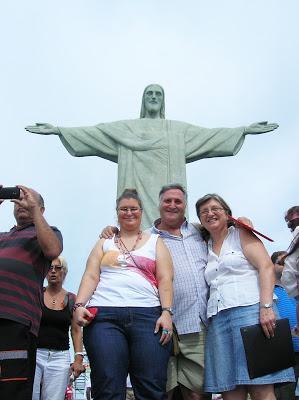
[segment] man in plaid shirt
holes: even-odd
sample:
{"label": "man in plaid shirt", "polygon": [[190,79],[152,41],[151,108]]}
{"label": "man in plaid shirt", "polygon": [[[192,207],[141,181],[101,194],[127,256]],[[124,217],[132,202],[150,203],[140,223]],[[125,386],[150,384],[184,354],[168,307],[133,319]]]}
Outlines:
{"label": "man in plaid shirt", "polygon": [[204,276],[204,270],[207,260],[207,247],[199,231],[185,219],[187,200],[187,194],[184,188],[178,184],[172,184],[162,187],[159,195],[160,203],[160,217],[151,229],[153,233],[158,233],[166,244],[172,256],[174,268],[174,297],[173,312],[173,320],[175,324],[180,338],[179,345],[180,351],[178,355],[171,357],[168,367],[168,380],[167,384],[168,398],[173,399],[175,388],[179,387],[184,400],[199,400],[211,398],[203,393],[204,351],[206,316],[206,310],[208,289]]}

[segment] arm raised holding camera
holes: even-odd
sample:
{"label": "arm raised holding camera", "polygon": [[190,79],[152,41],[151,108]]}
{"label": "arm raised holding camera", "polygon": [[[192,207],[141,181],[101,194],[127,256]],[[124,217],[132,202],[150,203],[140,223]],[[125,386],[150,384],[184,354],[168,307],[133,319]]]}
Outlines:
{"label": "arm raised holding camera", "polygon": [[44,203],[42,196],[34,190],[21,185],[17,185],[21,192],[19,198],[10,200],[14,203],[14,215],[17,222],[17,225],[21,227],[26,225],[33,224],[35,225],[37,239],[44,255],[51,260],[59,256],[62,251],[62,246],[61,242],[54,231],[49,225],[43,215],[45,210]]}

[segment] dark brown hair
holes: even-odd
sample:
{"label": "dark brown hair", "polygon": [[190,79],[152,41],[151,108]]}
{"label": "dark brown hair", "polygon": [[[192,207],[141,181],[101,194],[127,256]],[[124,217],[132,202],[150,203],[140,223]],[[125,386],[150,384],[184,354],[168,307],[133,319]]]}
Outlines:
{"label": "dark brown hair", "polygon": [[[223,208],[226,214],[230,215],[231,217],[232,213],[232,212],[229,206],[222,197],[217,194],[213,193],[214,194],[207,194],[199,199],[197,201],[195,206],[196,208],[196,212],[199,219],[200,221],[200,207],[204,204],[210,200],[214,200],[220,203],[220,204]],[[208,241],[210,237],[210,234],[201,224],[199,228],[203,238],[206,241]],[[228,220],[227,224],[229,225],[227,226],[233,226],[235,222]]]}
{"label": "dark brown hair", "polygon": [[299,206],[294,206],[290,208],[289,208],[286,213],[285,216],[285,220],[288,221],[289,221],[289,217],[291,217],[291,215],[295,213],[299,213]]}
{"label": "dark brown hair", "polygon": [[277,251],[275,252],[271,255],[271,260],[273,264],[275,264],[280,256],[285,255],[288,253],[285,251]]}
{"label": "dark brown hair", "polygon": [[132,188],[126,188],[118,198],[117,197],[116,204],[116,210],[118,210],[120,201],[124,199],[135,199],[138,203],[141,210],[142,208],[142,203],[140,198],[136,189]]}

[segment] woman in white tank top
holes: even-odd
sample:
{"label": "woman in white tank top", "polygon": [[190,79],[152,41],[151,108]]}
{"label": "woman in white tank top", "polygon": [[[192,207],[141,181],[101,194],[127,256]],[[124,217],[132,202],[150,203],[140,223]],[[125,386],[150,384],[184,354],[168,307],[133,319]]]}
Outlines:
{"label": "woman in white tank top", "polygon": [[127,373],[129,373],[136,400],[159,400],[166,399],[166,389],[167,367],[171,349],[172,323],[171,313],[172,299],[172,284],[173,274],[171,257],[164,243],[158,236],[140,231],[142,208],[137,192],[133,189],[126,189],[116,202],[116,207],[119,225],[119,234],[110,239],[100,239],[90,253],[85,272],[82,278],[75,306],[75,317],[79,325],[84,326],[84,342],[90,362],[91,370],[92,393],[95,400],[125,399]]}

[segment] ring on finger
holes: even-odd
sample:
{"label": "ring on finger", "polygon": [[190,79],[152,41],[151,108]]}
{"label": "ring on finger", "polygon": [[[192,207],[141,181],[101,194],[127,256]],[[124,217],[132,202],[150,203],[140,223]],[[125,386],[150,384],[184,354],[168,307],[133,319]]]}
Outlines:
{"label": "ring on finger", "polygon": [[168,329],[164,329],[163,328],[162,333],[167,334],[169,334],[170,333]]}

